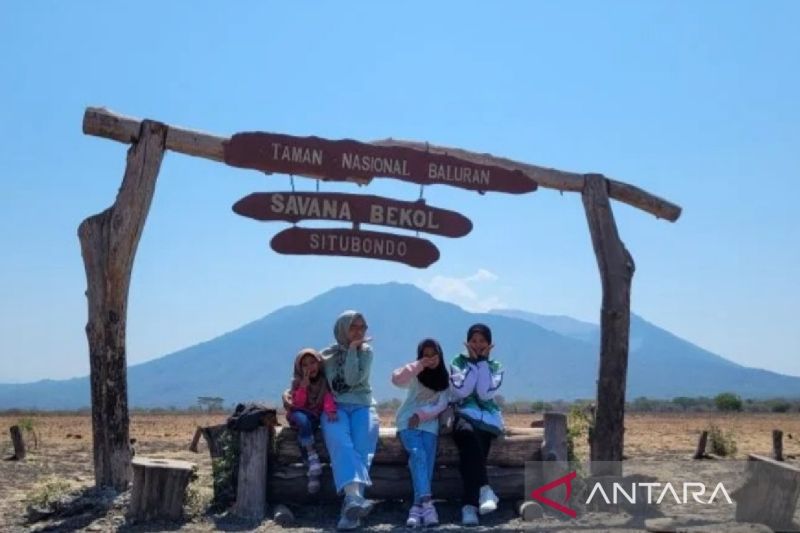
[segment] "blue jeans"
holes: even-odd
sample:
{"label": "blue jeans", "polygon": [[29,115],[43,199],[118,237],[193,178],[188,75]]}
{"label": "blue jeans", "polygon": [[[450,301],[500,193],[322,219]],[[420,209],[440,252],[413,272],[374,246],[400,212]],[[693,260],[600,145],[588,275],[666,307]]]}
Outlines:
{"label": "blue jeans", "polygon": [[287,417],[291,426],[297,430],[298,434],[298,440],[304,453],[307,447],[314,444],[314,431],[319,425],[319,418],[311,412],[300,410],[294,410]]}
{"label": "blue jeans", "polygon": [[404,429],[397,434],[408,454],[408,464],[411,475],[414,493],[414,504],[420,504],[423,497],[432,496],[431,485],[435,464],[438,436],[433,433],[416,429]]}
{"label": "blue jeans", "polygon": [[372,406],[344,403],[337,403],[338,420],[332,423],[327,416],[322,418],[322,424],[324,440],[331,459],[331,466],[337,493],[342,491],[345,485],[354,482],[361,483],[362,487],[371,485],[369,471],[378,441],[379,420],[376,409]]}

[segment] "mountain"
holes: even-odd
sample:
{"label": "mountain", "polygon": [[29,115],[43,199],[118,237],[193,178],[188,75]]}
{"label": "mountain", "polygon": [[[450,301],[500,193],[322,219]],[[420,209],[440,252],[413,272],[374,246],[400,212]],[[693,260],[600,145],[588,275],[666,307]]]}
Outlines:
{"label": "mountain", "polygon": [[[569,399],[594,397],[598,360],[598,326],[573,319],[506,310],[489,313],[470,313],[455,305],[434,299],[427,293],[411,285],[390,283],[379,285],[355,285],[333,289],[302,304],[285,307],[227,334],[128,369],[130,405],[137,407],[184,407],[195,404],[197,396],[220,396],[228,404],[249,400],[260,400],[275,404],[289,380],[294,356],[303,346],[323,347],[331,343],[334,320],[343,309],[357,309],[365,314],[375,353],[371,380],[378,400],[404,396],[405,392],[390,385],[390,371],[415,357],[417,342],[428,335],[439,339],[449,358],[460,352],[468,326],[476,321],[491,324],[496,347],[494,353],[507,369],[502,394],[509,399]],[[800,396],[800,378],[743,367],[681,339],[633,315],[631,325],[631,349],[629,361],[628,398],[713,395],[723,391],[734,391],[746,397]],[[88,377],[62,381],[47,380],[28,384],[0,384],[0,408],[70,409],[89,405]]]}

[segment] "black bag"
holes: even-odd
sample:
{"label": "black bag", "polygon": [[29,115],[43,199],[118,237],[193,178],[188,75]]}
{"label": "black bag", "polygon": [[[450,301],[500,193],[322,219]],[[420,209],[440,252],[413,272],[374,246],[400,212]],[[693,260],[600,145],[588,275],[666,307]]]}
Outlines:
{"label": "black bag", "polygon": [[228,429],[236,431],[253,431],[264,425],[267,415],[275,411],[261,404],[253,403],[244,404],[240,403],[236,406],[234,413],[227,419],[227,425]]}

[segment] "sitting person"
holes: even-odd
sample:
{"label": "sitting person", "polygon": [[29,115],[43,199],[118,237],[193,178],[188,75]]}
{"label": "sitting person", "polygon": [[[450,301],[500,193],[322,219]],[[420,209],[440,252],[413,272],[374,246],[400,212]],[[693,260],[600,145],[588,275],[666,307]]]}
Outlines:
{"label": "sitting person", "polygon": [[428,338],[418,344],[416,360],[394,371],[392,375],[393,384],[400,387],[408,388],[407,397],[397,412],[396,421],[398,436],[408,454],[408,462],[414,489],[414,500],[410,509],[406,525],[411,528],[422,526],[428,527],[438,525],[438,516],[432,500],[431,484],[436,456],[439,423],[437,417],[448,405],[449,376],[445,364],[442,360],[442,351],[440,345],[435,340]]}
{"label": "sitting person", "polygon": [[453,438],[459,452],[459,467],[463,483],[462,516],[462,526],[473,526],[479,524],[478,513],[485,514],[497,510],[498,499],[489,485],[486,466],[486,462],[493,439],[502,434],[504,429],[502,414],[498,405],[493,399],[502,382],[503,376],[500,363],[490,357],[493,346],[491,329],[483,324],[474,324],[469,328],[465,345],[466,352],[459,355],[452,361],[450,392],[456,400],[456,418],[453,430]]}
{"label": "sitting person", "polygon": [[290,388],[284,393],[283,400],[290,426],[297,430],[300,449],[308,465],[308,492],[313,494],[319,491],[320,487],[319,477],[322,470],[318,455],[315,448],[314,432],[319,426],[322,413],[330,420],[337,420],[336,405],[322,370],[322,358],[316,350],[307,348],[300,351],[295,358],[293,379]]}

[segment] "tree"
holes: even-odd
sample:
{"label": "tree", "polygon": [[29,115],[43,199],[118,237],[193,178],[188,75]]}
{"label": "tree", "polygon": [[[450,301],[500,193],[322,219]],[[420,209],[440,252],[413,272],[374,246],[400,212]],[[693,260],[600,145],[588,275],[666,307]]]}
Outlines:
{"label": "tree", "polygon": [[725,392],[717,395],[714,399],[714,404],[719,411],[734,411],[738,412],[742,411],[743,406],[742,399],[736,394]]}
{"label": "tree", "polygon": [[224,403],[224,399],[220,397],[212,397],[202,396],[197,398],[197,402],[200,408],[205,410],[208,412],[216,412],[224,410],[223,403]]}

